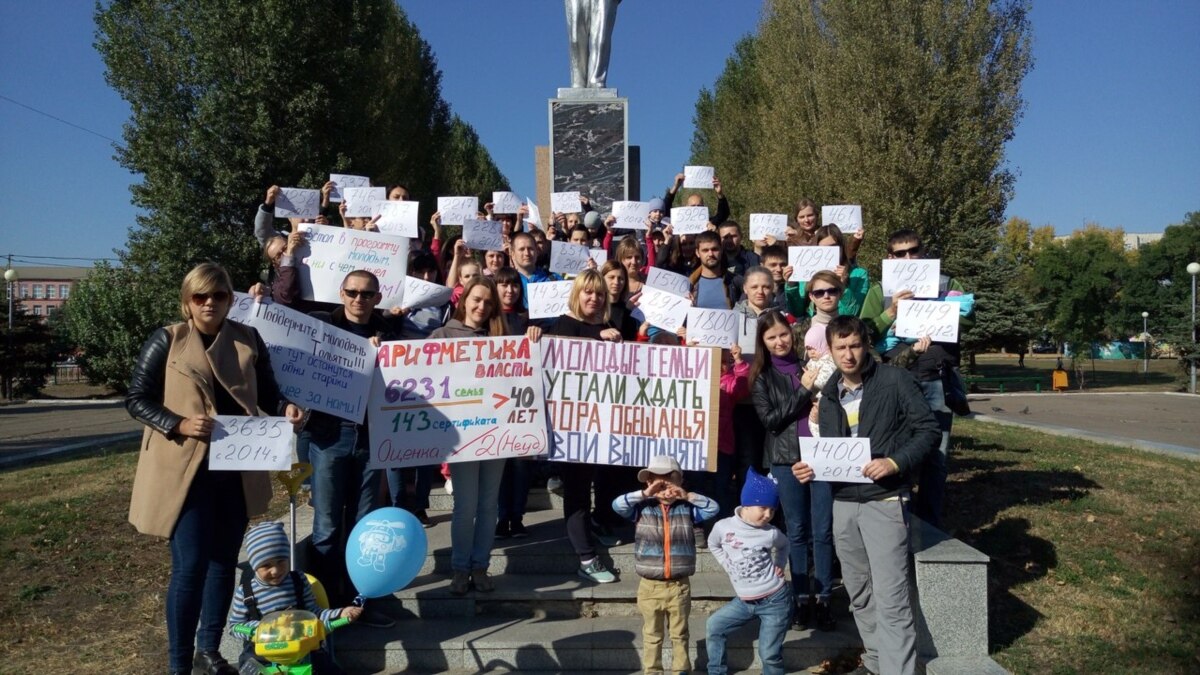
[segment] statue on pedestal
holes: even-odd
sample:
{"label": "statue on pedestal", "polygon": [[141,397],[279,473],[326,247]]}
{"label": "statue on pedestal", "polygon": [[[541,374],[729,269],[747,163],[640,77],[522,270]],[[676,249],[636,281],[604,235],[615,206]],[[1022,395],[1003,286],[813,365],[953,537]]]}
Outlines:
{"label": "statue on pedestal", "polygon": [[572,88],[605,88],[611,45],[611,36],[619,0],[564,0],[567,21]]}

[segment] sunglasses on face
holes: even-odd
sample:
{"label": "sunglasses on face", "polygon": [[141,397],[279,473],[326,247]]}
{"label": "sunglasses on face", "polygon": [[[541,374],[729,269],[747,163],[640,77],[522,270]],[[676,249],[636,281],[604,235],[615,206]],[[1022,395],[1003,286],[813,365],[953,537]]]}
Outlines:
{"label": "sunglasses on face", "polygon": [[347,289],[343,289],[343,292],[352,299],[357,299],[361,296],[362,300],[371,300],[378,295],[378,291],[369,290]]}
{"label": "sunglasses on face", "polygon": [[222,303],[227,301],[230,297],[228,292],[224,291],[216,291],[209,293],[193,293],[191,296],[191,303],[198,305],[205,305],[210,298],[217,303]]}
{"label": "sunglasses on face", "polygon": [[889,254],[896,258],[902,258],[915,257],[919,255],[919,247],[912,247],[910,248],[894,250]]}
{"label": "sunglasses on face", "polygon": [[810,290],[810,295],[814,298],[818,299],[826,297],[837,297],[841,291],[834,287],[815,289]]}

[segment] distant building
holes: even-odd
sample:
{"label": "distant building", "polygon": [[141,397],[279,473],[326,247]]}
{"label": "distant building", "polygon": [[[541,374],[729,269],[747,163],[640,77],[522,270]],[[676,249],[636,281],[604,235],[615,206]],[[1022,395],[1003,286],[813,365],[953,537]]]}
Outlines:
{"label": "distant building", "polygon": [[[75,284],[92,270],[87,267],[14,267],[19,276],[14,285],[14,298],[20,301],[25,311],[30,314],[46,318],[58,312],[74,290]],[[7,283],[4,288],[0,290],[7,301]]]}
{"label": "distant building", "polygon": [[[1163,237],[1163,233],[1124,233],[1124,249],[1127,251],[1134,251],[1138,250],[1143,246],[1156,242]],[[1070,238],[1073,235],[1061,235],[1054,237],[1055,241],[1064,241]]]}

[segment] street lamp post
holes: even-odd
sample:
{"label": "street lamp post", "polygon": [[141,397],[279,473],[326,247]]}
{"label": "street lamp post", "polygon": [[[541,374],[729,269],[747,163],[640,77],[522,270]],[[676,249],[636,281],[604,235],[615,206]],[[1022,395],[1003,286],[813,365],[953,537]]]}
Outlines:
{"label": "street lamp post", "polygon": [[1147,323],[1149,314],[1146,310],[1141,313],[1143,320],[1143,332],[1142,337],[1144,357],[1144,366],[1143,371],[1144,375],[1148,373],[1149,347],[1148,342],[1148,332]]}
{"label": "street lamp post", "polygon": [[7,356],[5,366],[4,388],[6,396],[10,401],[13,397],[12,374],[14,358],[12,347],[12,342],[14,311],[14,289],[19,277],[18,272],[12,268],[10,259],[10,267],[4,272],[4,278],[7,283],[8,307],[7,336]]}
{"label": "street lamp post", "polygon": [[1196,353],[1197,333],[1196,328],[1197,286],[1197,275],[1200,274],[1200,262],[1190,262],[1186,268],[1187,272],[1191,275],[1192,287],[1191,324],[1191,334],[1193,345],[1190,373],[1190,393],[1197,394],[1197,367],[1196,362],[1198,354]]}

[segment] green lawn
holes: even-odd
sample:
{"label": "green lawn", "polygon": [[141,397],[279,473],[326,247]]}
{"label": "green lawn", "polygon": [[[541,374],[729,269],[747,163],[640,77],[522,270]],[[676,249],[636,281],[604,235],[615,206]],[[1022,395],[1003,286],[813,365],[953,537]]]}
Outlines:
{"label": "green lawn", "polygon": [[[1150,359],[1148,373],[1143,373],[1144,363],[1140,360],[1092,360],[1082,359],[1076,364],[1082,368],[1085,390],[1166,391],[1182,391],[1186,385],[1186,374],[1180,369],[1179,362],[1173,359]],[[1036,378],[1042,383],[1042,391],[1051,391],[1051,373],[1055,369],[1058,356],[1052,355],[1027,355],[1023,367],[1019,365],[1016,355],[988,354],[976,356],[976,375],[988,378]],[[1072,359],[1066,358],[1063,366],[1069,373],[1069,383],[1072,390],[1079,389],[1078,376],[1072,366]],[[1005,391],[1033,391],[1034,387],[1027,383],[1005,383]],[[972,391],[993,392],[999,390],[996,383],[982,383]]]}

